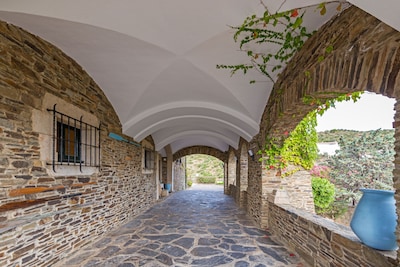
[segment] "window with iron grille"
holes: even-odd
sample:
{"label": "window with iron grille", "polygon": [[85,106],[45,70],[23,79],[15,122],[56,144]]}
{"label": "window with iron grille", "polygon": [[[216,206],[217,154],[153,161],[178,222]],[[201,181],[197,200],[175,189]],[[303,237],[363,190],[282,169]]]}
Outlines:
{"label": "window with iron grille", "polygon": [[58,165],[70,165],[79,166],[82,172],[82,167],[88,166],[89,167],[100,167],[100,126],[98,127],[94,126],[82,121],[82,117],[78,119],[71,117],[56,110],[56,105],[54,105],[53,109],[48,111],[53,112],[53,139],[52,160],[53,170],[56,171],[55,166]]}
{"label": "window with iron grille", "polygon": [[154,160],[155,155],[154,151],[148,149],[144,149],[144,169],[147,170],[153,170],[154,168],[154,164],[155,158]]}

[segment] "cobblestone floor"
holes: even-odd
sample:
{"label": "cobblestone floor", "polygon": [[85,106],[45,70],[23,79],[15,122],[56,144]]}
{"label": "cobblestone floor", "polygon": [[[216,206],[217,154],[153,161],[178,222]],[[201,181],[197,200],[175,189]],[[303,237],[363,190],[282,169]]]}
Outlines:
{"label": "cobblestone floor", "polygon": [[307,265],[298,256],[273,240],[269,232],[257,228],[251,219],[247,217],[244,211],[239,209],[231,197],[223,194],[222,187],[218,186],[206,186],[194,185],[192,189],[173,193],[142,214],[135,217],[129,222],[100,239],[63,262],[58,266],[109,267],[133,267],[142,266],[146,267],[171,266],[224,266],[247,267],[280,266],[294,266],[298,267]]}

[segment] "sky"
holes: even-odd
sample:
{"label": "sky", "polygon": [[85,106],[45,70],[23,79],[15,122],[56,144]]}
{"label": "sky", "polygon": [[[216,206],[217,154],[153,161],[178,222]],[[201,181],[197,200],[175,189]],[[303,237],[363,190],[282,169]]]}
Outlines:
{"label": "sky", "polygon": [[335,104],[336,108],[330,108],[322,116],[317,116],[317,122],[318,124],[316,128],[317,132],[334,129],[344,129],[362,131],[375,130],[380,128],[383,129],[393,129],[392,124],[394,120],[394,108],[395,100],[384,96],[375,94],[373,93],[365,92],[357,102],[350,101],[340,102]]}

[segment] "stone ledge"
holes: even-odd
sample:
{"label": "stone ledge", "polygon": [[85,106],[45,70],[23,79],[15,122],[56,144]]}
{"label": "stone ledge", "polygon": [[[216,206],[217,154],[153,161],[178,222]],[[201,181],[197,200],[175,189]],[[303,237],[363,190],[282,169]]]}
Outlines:
{"label": "stone ledge", "polygon": [[[370,263],[375,266],[397,266],[397,251],[379,251],[364,245],[353,232],[350,227],[344,226],[322,217],[318,215],[312,214],[302,210],[297,209],[292,206],[285,204],[275,204],[270,202],[270,216],[275,218],[275,221],[271,220],[270,227],[283,242],[296,246],[296,239],[300,240],[308,237],[298,235],[300,231],[290,231],[293,229],[306,228],[314,238],[319,238],[320,243],[328,243],[332,245],[331,249],[329,253],[337,255],[338,250],[350,251],[358,257],[357,260]],[[314,254],[322,254],[327,252],[325,247],[321,249],[318,245],[314,245],[316,251],[308,253],[305,247],[306,256],[310,259],[314,259]],[[367,259],[364,255],[369,254],[375,255],[375,259]],[[345,256],[341,261],[346,262]],[[284,240],[289,237],[291,240]],[[309,240],[305,242],[313,243]]]}

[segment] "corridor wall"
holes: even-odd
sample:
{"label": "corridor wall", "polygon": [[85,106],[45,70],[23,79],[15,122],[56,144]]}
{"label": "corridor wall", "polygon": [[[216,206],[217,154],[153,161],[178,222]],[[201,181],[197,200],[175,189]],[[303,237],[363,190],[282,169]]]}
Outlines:
{"label": "corridor wall", "polygon": [[[108,136],[111,132],[121,134],[121,125],[117,115],[107,98],[99,87],[77,63],[53,45],[14,26],[0,21],[0,266],[51,266],[68,254],[79,249],[149,207],[156,200],[156,171],[149,170],[143,171],[143,148],[113,139]],[[79,163],[58,162],[53,137],[56,133],[52,110],[54,106],[57,111],[100,128],[99,137],[95,142],[100,148],[99,162],[90,166],[85,166],[88,160],[81,159]],[[154,144],[151,138],[146,138],[146,146],[154,151]],[[83,136],[86,130],[78,128]]]}

